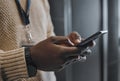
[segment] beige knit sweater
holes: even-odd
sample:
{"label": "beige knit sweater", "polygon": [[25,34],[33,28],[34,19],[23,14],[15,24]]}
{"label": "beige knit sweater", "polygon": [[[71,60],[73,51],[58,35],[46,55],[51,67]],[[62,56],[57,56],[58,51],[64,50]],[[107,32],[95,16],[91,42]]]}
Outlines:
{"label": "beige knit sweater", "polygon": [[[23,29],[24,26],[21,21],[18,10],[16,5],[15,0],[0,0],[0,81],[41,81],[42,77],[41,75],[41,71],[40,70],[36,76],[37,77],[29,78],[28,77],[27,67],[26,65],[24,53],[24,48],[21,48],[20,46],[20,42],[24,36]],[[31,0],[30,17],[31,27],[33,38],[33,39],[35,43],[36,44],[41,41],[52,35],[54,35],[51,21],[49,13],[49,6],[47,0]],[[23,8],[24,10],[26,6],[26,0],[20,0],[21,4]]]}

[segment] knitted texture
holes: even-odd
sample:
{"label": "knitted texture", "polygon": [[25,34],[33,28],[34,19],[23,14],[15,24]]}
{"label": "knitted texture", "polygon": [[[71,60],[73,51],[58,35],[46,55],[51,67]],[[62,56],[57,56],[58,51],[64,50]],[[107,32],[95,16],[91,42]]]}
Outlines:
{"label": "knitted texture", "polygon": [[[15,22],[12,17],[10,13],[8,13],[9,11],[9,6],[5,6],[7,5],[5,3],[1,1],[0,4],[0,48],[2,48],[4,50],[10,50],[16,48],[16,44],[17,46],[16,41],[16,32],[15,23],[13,22]],[[12,47],[9,47],[10,46]]]}
{"label": "knitted texture", "polygon": [[[21,19],[18,12],[17,7],[15,3],[15,0],[0,0],[0,81],[41,81],[42,79],[40,72],[34,77],[30,78],[28,78],[27,68],[24,53],[24,48],[22,48],[20,47],[20,43],[22,39],[23,37],[24,39],[24,34],[23,29],[24,25],[22,24]],[[33,39],[35,43],[36,44],[41,41],[52,35],[54,35],[51,20],[49,14],[49,6],[47,0],[31,0],[32,5],[31,3],[30,16],[31,28],[32,32],[31,32],[33,36]],[[20,0],[21,3],[24,10],[25,10],[25,4],[26,0]]]}
{"label": "knitted texture", "polygon": [[20,49],[18,49],[10,51],[3,53],[0,54],[1,71],[2,75],[2,76],[5,81],[8,80],[8,81],[12,81],[16,79],[24,77],[28,77],[26,65],[24,55],[24,49],[22,48]]}

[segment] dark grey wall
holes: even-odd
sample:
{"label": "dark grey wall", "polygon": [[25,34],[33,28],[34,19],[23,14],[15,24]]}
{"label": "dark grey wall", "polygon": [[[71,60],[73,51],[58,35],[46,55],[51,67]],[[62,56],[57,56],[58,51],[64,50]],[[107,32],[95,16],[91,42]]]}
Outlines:
{"label": "dark grey wall", "polygon": [[118,52],[119,48],[118,50],[119,45],[119,41],[118,34],[119,30],[118,29],[119,26],[118,26],[120,22],[119,21],[119,17],[120,19],[118,12],[119,7],[118,4],[119,0],[108,0],[108,14],[109,12],[108,17],[108,31],[109,29],[108,38],[108,81],[119,81],[119,76],[120,78],[119,72],[119,68],[120,56],[119,58],[120,53]]}
{"label": "dark grey wall", "polygon": [[64,30],[65,32],[64,27],[64,0],[49,0],[50,5],[51,9],[51,14],[54,27],[54,28],[56,35],[64,35],[65,34]]}
{"label": "dark grey wall", "polygon": [[[69,0],[71,1],[72,11],[72,24],[71,22],[72,31],[76,31],[80,33],[83,38],[85,38],[89,36],[94,33],[100,29],[100,1],[98,0]],[[100,48],[99,41],[99,40],[96,41],[97,45],[96,44],[95,48],[92,48],[93,52],[92,55],[91,55],[87,57],[87,61],[82,63],[83,62],[79,62],[67,67],[67,68],[61,71],[56,73],[57,77],[57,81],[100,81],[100,51],[99,46]],[[66,17],[65,12],[65,0],[49,0],[51,7],[51,14],[54,26],[55,26],[55,31],[57,35],[65,35],[66,31],[65,20]],[[70,9],[70,7],[67,8]],[[68,29],[69,31],[69,26]],[[69,16],[69,13],[68,14]]]}
{"label": "dark grey wall", "polygon": [[[72,22],[73,31],[75,31],[79,32],[82,37],[85,38],[89,36],[100,29],[100,12],[101,14],[100,9],[100,0],[72,0],[72,11],[73,13],[72,18],[73,24]],[[73,65],[72,71],[73,77],[73,81],[100,81],[100,51],[99,46],[100,48],[99,43],[97,39],[96,43],[97,43],[95,47],[96,48],[92,48],[93,52],[92,55],[87,57],[87,61],[83,63],[79,62]]]}

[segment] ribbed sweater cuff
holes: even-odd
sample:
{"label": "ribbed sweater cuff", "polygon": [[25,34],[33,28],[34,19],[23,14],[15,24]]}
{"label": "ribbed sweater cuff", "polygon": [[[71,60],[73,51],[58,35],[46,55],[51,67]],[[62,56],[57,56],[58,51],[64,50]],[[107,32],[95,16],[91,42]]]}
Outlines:
{"label": "ribbed sweater cuff", "polygon": [[26,63],[25,59],[24,48],[19,48],[21,49],[18,49],[10,51],[4,53],[0,53],[0,57],[1,69],[2,76],[5,81],[12,81],[19,78],[23,78],[28,77],[28,75]]}

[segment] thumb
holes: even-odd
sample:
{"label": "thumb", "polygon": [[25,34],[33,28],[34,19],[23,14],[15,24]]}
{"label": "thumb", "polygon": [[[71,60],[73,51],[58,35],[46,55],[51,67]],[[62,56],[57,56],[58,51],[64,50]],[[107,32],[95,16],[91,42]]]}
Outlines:
{"label": "thumb", "polygon": [[68,35],[68,36],[72,43],[73,42],[75,44],[77,44],[81,42],[81,37],[78,32],[73,32]]}

